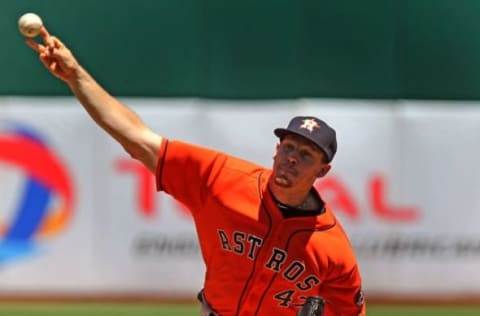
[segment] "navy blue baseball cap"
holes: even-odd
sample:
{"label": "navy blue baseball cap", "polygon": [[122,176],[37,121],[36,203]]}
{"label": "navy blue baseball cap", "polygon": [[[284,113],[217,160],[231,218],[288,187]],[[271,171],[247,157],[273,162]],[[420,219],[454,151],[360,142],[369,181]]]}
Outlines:
{"label": "navy blue baseball cap", "polygon": [[309,116],[297,116],[290,121],[287,128],[276,128],[273,133],[282,140],[286,135],[291,134],[302,136],[312,142],[320,148],[325,154],[328,162],[331,162],[337,150],[336,131],[325,122],[315,117]]}

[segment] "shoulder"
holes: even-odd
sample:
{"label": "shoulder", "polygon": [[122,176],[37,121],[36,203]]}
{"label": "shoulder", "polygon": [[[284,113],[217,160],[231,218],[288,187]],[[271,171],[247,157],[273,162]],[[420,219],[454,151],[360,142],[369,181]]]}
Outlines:
{"label": "shoulder", "polygon": [[160,152],[160,159],[175,160],[184,159],[190,162],[198,161],[211,162],[215,161],[221,163],[223,169],[227,169],[233,173],[243,173],[258,169],[264,169],[264,168],[250,161],[232,155],[223,151],[199,145],[177,140],[165,140],[163,148]]}

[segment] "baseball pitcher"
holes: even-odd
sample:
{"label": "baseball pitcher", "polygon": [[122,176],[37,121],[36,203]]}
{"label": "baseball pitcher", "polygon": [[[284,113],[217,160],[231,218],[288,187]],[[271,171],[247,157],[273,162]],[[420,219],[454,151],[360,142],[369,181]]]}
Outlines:
{"label": "baseball pitcher", "polygon": [[279,141],[276,145],[272,168],[266,168],[219,151],[160,136],[149,128],[138,115],[104,90],[78,62],[69,49],[58,38],[41,29],[42,44],[27,38],[26,43],[38,53],[41,61],[51,73],[65,82],[95,122],[117,141],[131,156],[144,164],[155,175],[158,190],[166,192],[188,207],[193,216],[206,269],[203,288],[199,295],[204,315],[239,316],[296,316],[304,306],[304,315],[320,315],[321,311],[326,316],[364,316],[365,312],[359,268],[347,236],[331,209],[312,184],[328,173],[337,148],[336,131],[320,118],[306,116],[294,117],[285,128],[273,130]]}

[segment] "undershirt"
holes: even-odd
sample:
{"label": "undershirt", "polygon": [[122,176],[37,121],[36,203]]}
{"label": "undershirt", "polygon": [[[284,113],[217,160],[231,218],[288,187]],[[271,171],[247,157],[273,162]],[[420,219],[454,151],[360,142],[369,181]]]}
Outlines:
{"label": "undershirt", "polygon": [[309,210],[301,209],[289,206],[277,200],[271,191],[270,192],[275,200],[277,205],[283,216],[285,218],[299,217],[314,216],[324,213],[325,210],[323,201],[315,190],[312,187],[311,192],[315,198],[319,203],[320,207],[316,210]]}

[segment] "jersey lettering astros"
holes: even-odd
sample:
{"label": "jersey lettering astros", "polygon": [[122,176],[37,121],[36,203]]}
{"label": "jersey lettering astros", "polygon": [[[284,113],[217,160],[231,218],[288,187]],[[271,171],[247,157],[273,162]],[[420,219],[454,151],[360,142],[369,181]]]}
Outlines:
{"label": "jersey lettering astros", "polygon": [[361,289],[361,279],[355,257],[344,231],[326,204],[324,211],[321,215],[284,218],[267,186],[270,170],[247,161],[230,156],[220,152],[182,142],[164,140],[160,151],[156,177],[158,190],[163,190],[187,206],[192,212],[206,269],[204,295],[210,306],[221,316],[295,316],[308,296],[321,296],[326,300],[324,316],[365,316],[365,306]]}

